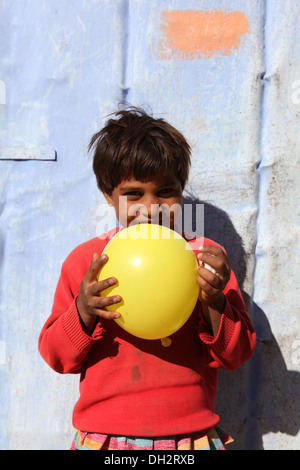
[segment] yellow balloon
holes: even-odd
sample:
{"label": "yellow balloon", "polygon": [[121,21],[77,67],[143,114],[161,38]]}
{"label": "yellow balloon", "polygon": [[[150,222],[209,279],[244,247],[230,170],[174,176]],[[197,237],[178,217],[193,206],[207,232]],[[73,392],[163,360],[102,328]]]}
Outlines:
{"label": "yellow balloon", "polygon": [[110,258],[100,271],[98,277],[99,281],[112,276],[118,280],[117,284],[103,291],[101,296],[121,295],[122,301],[106,308],[111,311],[118,311],[122,316],[115,320],[123,329],[135,336],[145,339],[161,339],[173,334],[183,326],[190,316],[196,304],[199,292],[199,287],[196,281],[197,275],[197,260],[191,248],[181,235],[166,227],[153,224],[141,224],[122,229],[109,241],[103,252]]}

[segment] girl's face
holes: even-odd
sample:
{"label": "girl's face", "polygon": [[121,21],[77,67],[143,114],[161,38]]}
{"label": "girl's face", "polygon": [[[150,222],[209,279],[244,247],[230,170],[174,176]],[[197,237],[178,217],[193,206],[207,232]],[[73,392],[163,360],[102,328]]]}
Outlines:
{"label": "girl's face", "polygon": [[130,225],[141,223],[154,223],[167,226],[173,230],[175,223],[181,214],[182,200],[182,188],[180,183],[173,170],[166,170],[158,175],[154,176],[152,180],[146,182],[138,181],[133,178],[121,182],[113,191],[111,195],[105,195],[107,202],[114,207],[117,218],[123,227],[127,227]]}

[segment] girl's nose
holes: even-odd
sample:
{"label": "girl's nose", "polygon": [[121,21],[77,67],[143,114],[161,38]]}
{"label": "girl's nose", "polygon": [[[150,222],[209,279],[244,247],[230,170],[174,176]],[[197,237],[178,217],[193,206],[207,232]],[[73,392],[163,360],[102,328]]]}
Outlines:
{"label": "girl's nose", "polygon": [[160,212],[161,212],[160,207],[159,199],[155,197],[149,197],[142,200],[138,208],[138,212],[139,212],[138,216],[141,221],[148,222],[157,223],[159,222]]}

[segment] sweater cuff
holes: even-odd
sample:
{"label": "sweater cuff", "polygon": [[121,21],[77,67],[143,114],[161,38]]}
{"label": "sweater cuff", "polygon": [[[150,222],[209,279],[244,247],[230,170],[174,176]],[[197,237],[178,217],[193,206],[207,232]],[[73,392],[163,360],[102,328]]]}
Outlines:
{"label": "sweater cuff", "polygon": [[236,323],[234,320],[231,307],[226,297],[225,307],[221,317],[220,324],[218,332],[216,338],[212,335],[210,330],[203,317],[202,313],[200,312],[199,332],[199,336],[202,341],[206,344],[211,346],[215,350],[219,352],[223,352],[227,349],[230,342],[235,329]]}
{"label": "sweater cuff", "polygon": [[77,350],[82,351],[89,347],[97,340],[102,337],[103,328],[101,326],[100,322],[97,323],[95,327],[91,336],[87,335],[84,331],[82,327],[76,305],[76,299],[74,299],[70,307],[67,312],[62,315],[62,325],[65,332],[71,342]]}

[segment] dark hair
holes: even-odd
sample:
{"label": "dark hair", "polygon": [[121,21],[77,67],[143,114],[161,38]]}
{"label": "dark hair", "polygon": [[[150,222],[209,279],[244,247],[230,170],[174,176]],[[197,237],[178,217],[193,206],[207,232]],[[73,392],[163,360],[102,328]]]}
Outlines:
{"label": "dark hair", "polygon": [[177,177],[181,183],[183,190],[187,180],[189,171],[191,148],[182,134],[162,118],[156,119],[149,115],[142,109],[135,107],[131,107],[114,113],[115,118],[110,118],[103,129],[93,136],[89,145],[89,151],[94,147],[93,164],[93,169],[96,176],[98,187],[102,192],[110,195],[114,189],[123,181],[132,177],[140,181],[148,181],[155,175],[164,170],[173,168]]}

